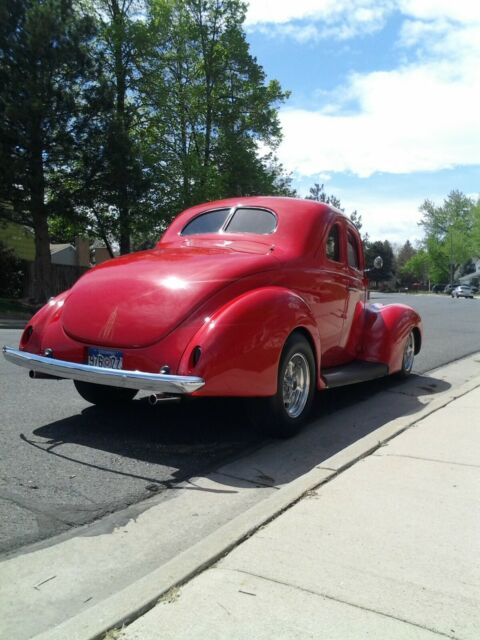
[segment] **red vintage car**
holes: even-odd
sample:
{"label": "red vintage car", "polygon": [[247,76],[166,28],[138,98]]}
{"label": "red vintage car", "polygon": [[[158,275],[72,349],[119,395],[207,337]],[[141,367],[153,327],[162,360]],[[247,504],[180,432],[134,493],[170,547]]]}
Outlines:
{"label": "red vintage car", "polygon": [[189,208],[174,220],[154,249],[123,256],[102,264],[87,272],[72,288],[49,301],[31,320],[21,336],[19,349],[3,348],[6,359],[29,370],[33,378],[71,378],[82,397],[95,405],[131,401],[139,389],[151,392],[152,401],[181,396],[236,396],[250,398],[253,412],[266,431],[281,436],[293,435],[307,417],[315,391],[367,380],[394,373],[409,374],[422,342],[421,318],[412,308],[400,304],[382,305],[368,303],[363,251],[359,232],[345,215],[328,205],[307,200],[270,197],[249,197],[218,201]]}

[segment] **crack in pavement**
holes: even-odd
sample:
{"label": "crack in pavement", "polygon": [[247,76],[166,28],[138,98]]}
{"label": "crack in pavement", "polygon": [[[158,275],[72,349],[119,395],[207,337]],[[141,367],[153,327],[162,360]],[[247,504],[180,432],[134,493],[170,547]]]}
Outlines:
{"label": "crack in pavement", "polygon": [[341,604],[365,611],[421,629],[452,640],[458,640],[458,636],[454,636],[443,632],[431,627],[413,622],[409,620],[368,607],[352,602],[324,593],[279,580],[260,575],[241,569],[223,569],[217,566],[214,570],[221,571],[228,571],[241,573],[265,581],[270,582],[295,589],[307,593]]}
{"label": "crack in pavement", "polygon": [[378,454],[374,453],[373,456],[376,457],[395,457],[411,459],[415,460],[433,462],[443,464],[453,465],[471,468],[480,468],[480,465],[465,463],[457,462],[446,460],[434,459],[420,456],[416,456],[405,454],[386,453]]}

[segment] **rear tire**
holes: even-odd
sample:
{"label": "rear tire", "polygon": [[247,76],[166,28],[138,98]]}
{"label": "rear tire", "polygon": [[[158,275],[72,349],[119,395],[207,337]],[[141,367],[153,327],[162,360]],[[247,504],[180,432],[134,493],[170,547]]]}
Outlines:
{"label": "rear tire", "polygon": [[98,406],[107,407],[126,403],[132,400],[137,393],[137,389],[132,389],[95,384],[81,381],[74,380],[74,384],[77,391],[84,400]]}
{"label": "rear tire", "polygon": [[262,432],[273,437],[286,438],[291,437],[297,433],[307,418],[311,408],[315,392],[315,361],[311,347],[307,339],[301,333],[293,333],[288,339],[283,350],[278,370],[277,387],[277,392],[273,397],[256,399],[252,404],[254,422]]}

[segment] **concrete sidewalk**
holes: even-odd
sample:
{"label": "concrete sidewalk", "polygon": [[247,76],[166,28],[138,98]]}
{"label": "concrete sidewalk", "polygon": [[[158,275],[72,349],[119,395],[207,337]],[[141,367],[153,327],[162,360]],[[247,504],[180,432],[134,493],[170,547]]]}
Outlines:
{"label": "concrete sidewalk", "polygon": [[109,638],[128,640],[206,639],[297,639],[316,638],[339,640],[371,638],[380,640],[449,638],[478,640],[480,636],[480,388],[476,388],[416,423],[412,427],[309,494],[215,564],[184,585],[167,593],[154,608],[121,631],[110,632]]}

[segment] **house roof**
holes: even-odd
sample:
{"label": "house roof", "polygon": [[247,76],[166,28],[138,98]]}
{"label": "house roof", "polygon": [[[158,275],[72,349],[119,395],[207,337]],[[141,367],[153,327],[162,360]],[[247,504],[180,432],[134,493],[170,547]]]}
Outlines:
{"label": "house roof", "polygon": [[52,255],[56,253],[60,252],[66,249],[70,248],[75,251],[75,248],[69,243],[61,243],[59,244],[50,244],[50,252]]}

